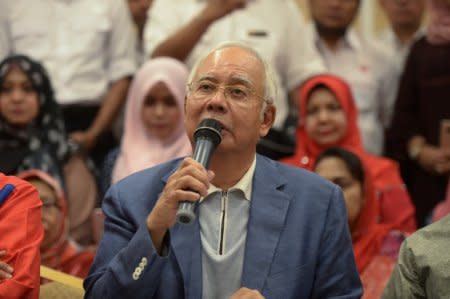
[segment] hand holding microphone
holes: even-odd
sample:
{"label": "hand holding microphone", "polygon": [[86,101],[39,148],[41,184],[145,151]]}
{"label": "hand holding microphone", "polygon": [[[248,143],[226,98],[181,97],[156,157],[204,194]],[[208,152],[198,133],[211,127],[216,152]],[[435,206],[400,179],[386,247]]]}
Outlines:
{"label": "hand holding microphone", "polygon": [[[208,168],[209,162],[214,151],[221,141],[221,125],[215,119],[204,119],[199,125],[194,133],[195,145],[193,156],[194,159],[206,168]],[[185,201],[180,203],[177,213],[177,221],[182,224],[190,224],[194,222],[196,216],[194,211],[195,203]]]}
{"label": "hand holding microphone", "polygon": [[195,145],[194,153],[192,158],[185,158],[178,169],[170,176],[159,198],[151,212],[147,218],[147,226],[155,246],[159,252],[165,232],[169,229],[178,221],[183,224],[192,223],[195,219],[194,206],[201,196],[206,196],[211,176],[206,169],[213,152],[221,140],[221,126],[215,119],[205,119],[200,124],[194,133]]}

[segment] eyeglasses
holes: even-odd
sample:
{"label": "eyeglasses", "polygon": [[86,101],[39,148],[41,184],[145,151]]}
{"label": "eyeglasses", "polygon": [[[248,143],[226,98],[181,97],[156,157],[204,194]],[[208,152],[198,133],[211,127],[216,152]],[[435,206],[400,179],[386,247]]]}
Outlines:
{"label": "eyeglasses", "polygon": [[192,82],[188,84],[189,91],[190,91],[193,98],[197,100],[205,100],[212,97],[216,96],[220,89],[222,91],[226,99],[234,103],[242,105],[248,104],[253,96],[265,101],[264,97],[260,96],[253,90],[243,85],[221,85],[208,81],[200,81],[196,82]]}

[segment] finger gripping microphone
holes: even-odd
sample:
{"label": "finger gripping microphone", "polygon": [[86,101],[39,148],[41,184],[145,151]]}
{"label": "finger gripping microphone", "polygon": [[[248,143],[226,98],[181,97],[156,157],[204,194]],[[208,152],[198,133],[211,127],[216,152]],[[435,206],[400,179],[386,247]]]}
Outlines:
{"label": "finger gripping microphone", "polygon": [[[200,163],[206,168],[208,168],[209,162],[214,151],[221,141],[221,125],[216,119],[208,118],[201,121],[194,133],[195,146],[193,155],[193,159]],[[195,208],[195,203],[187,201],[182,201],[179,205],[178,210],[176,215],[178,223],[185,224],[190,224],[194,222],[196,217],[194,210]]]}

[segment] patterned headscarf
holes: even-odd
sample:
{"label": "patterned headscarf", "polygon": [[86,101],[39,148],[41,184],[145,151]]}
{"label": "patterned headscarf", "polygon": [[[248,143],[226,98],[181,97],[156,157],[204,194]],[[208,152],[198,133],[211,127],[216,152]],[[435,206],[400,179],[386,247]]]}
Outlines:
{"label": "patterned headscarf", "polygon": [[40,64],[25,56],[17,55],[5,59],[0,65],[0,87],[2,87],[8,74],[13,67],[17,67],[26,74],[27,77],[31,82],[33,89],[37,92],[39,101],[39,112],[37,117],[28,126],[21,128],[13,127],[0,115],[0,152],[3,156],[0,159],[1,170],[8,174],[13,174],[26,169],[39,169],[49,173],[58,179],[63,186],[62,171],[62,167],[69,155],[70,151],[63,121],[59,107],[55,100],[48,74]]}

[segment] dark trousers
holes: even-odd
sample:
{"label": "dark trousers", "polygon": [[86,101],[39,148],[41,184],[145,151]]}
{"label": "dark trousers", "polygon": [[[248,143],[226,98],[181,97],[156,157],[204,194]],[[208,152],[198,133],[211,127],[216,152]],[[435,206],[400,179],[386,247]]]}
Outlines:
{"label": "dark trousers", "polygon": [[[69,134],[76,131],[84,131],[90,127],[98,113],[100,106],[96,105],[88,106],[84,105],[73,104],[69,105],[62,105],[62,111],[67,133]],[[98,137],[96,144],[88,153],[95,164],[97,171],[101,169],[105,157],[110,150],[118,146],[118,142],[110,130],[107,130]]]}

